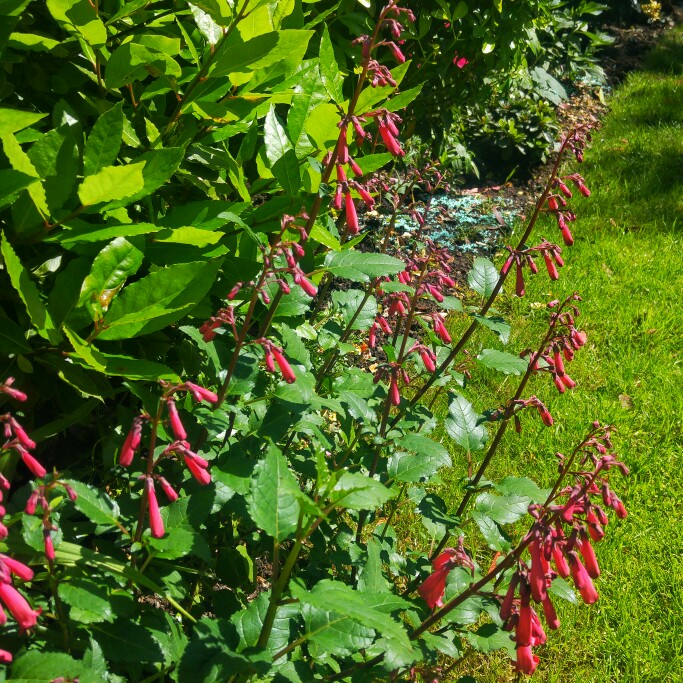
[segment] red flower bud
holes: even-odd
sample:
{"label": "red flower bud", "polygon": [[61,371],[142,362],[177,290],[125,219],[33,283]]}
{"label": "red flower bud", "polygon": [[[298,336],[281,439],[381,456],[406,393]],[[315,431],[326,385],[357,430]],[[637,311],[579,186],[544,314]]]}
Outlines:
{"label": "red flower bud", "polygon": [[167,401],[167,408],[171,426],[175,439],[183,441],[187,438],[187,434],[182,423],[174,400],[169,398]]}
{"label": "red flower bud", "polygon": [[145,486],[147,498],[151,533],[154,538],[162,538],[165,532],[162,518],[161,517],[159,507],[154,488],[154,481],[150,478],[145,479]]}
{"label": "red flower bud", "polygon": [[390,382],[390,391],[389,391],[391,403],[396,406],[400,406],[401,399],[397,379],[392,375]]}
{"label": "red flower bud", "polygon": [[349,233],[353,235],[357,234],[359,231],[359,226],[357,214],[354,202],[353,201],[350,192],[345,192],[345,199],[346,219]]}
{"label": "red flower bud", "polygon": [[551,280],[559,280],[559,274],[556,265],[552,259],[547,252],[544,252],[543,255],[547,270]]}
{"label": "red flower bud", "polygon": [[296,382],[296,377],[290,365],[279,349],[276,347],[272,347],[272,353],[285,381],[290,384]]}

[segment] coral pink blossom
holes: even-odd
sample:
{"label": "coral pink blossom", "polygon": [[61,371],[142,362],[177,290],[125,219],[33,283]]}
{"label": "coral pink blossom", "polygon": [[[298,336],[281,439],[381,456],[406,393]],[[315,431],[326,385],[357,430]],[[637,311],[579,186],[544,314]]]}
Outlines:
{"label": "coral pink blossom", "polygon": [[15,446],[16,449],[19,450],[22,460],[24,463],[35,477],[44,477],[46,474],[46,470],[30,453],[20,446]]}
{"label": "coral pink blossom", "polygon": [[154,483],[151,478],[147,478],[145,483],[148,505],[151,533],[154,538],[160,538],[164,536],[165,531],[154,487]]}
{"label": "coral pink blossom", "polygon": [[420,595],[431,609],[443,606],[443,598],[445,591],[446,582],[448,575],[455,564],[453,556],[453,549],[446,549],[443,553],[433,560],[432,564],[433,572],[417,589]]}
{"label": "coral pink blossom", "polygon": [[34,573],[29,567],[15,559],[12,558],[5,555],[0,555],[0,567],[5,566],[7,570],[24,581],[30,581],[33,579]]}
{"label": "coral pink blossom", "polygon": [[598,578],[600,574],[599,566],[592,545],[588,539],[582,539],[580,542],[578,547],[583,559],[586,570],[589,576],[594,579]]}
{"label": "coral pink blossom", "polygon": [[133,457],[141,442],[143,420],[141,416],[134,417],[134,419],[131,427],[122,447],[119,459],[120,465],[127,467],[132,463]]}
{"label": "coral pink blossom", "polygon": [[187,438],[187,434],[182,423],[175,403],[172,399],[167,399],[167,407],[171,426],[174,436],[178,440],[184,440]]}
{"label": "coral pink blossom", "polygon": [[46,557],[50,562],[54,561],[55,557],[55,552],[52,537],[50,530],[45,529],[44,534],[44,550]]}
{"label": "coral pink blossom", "polygon": [[516,648],[516,668],[524,674],[529,675],[533,674],[539,662],[539,657],[533,654],[531,645],[521,645]]}
{"label": "coral pink blossom", "polygon": [[350,192],[345,192],[345,202],[346,220],[349,233],[353,235],[357,234],[359,231],[359,224],[355,205],[351,196]]}
{"label": "coral pink blossom", "polygon": [[554,607],[549,597],[546,594],[546,598],[542,602],[545,617],[547,624],[550,629],[554,630],[558,629],[560,625],[560,621],[557,615]]}
{"label": "coral pink blossom", "polygon": [[37,622],[37,617],[40,612],[32,609],[26,599],[9,582],[0,581],[0,599],[17,622],[22,630],[27,630],[35,626]]}
{"label": "coral pink blossom", "polygon": [[194,477],[200,484],[205,485],[209,484],[211,480],[211,476],[207,469],[203,468],[193,457],[185,455],[184,460],[186,465]]}
{"label": "coral pink blossom", "polygon": [[166,496],[170,502],[174,502],[179,498],[177,493],[166,479],[162,477],[158,477],[158,480]]}
{"label": "coral pink blossom", "polygon": [[195,401],[200,402],[204,400],[210,403],[215,403],[219,400],[217,394],[205,388],[190,382],[186,382],[185,386],[192,394]]}
{"label": "coral pink blossom", "polygon": [[396,406],[400,405],[401,398],[396,378],[392,376],[390,383],[390,389],[389,393],[390,395],[391,403]]}
{"label": "coral pink blossom", "polygon": [[575,585],[583,600],[587,604],[594,604],[598,599],[598,594],[588,573],[575,552],[573,550],[569,555],[570,568]]}
{"label": "coral pink blossom", "polygon": [[11,662],[12,660],[12,654],[9,652],[5,650],[0,649],[0,663],[2,663],[6,664]]}
{"label": "coral pink blossom", "polygon": [[272,353],[285,381],[290,384],[296,382],[296,377],[289,363],[279,349],[273,346],[272,349]]}

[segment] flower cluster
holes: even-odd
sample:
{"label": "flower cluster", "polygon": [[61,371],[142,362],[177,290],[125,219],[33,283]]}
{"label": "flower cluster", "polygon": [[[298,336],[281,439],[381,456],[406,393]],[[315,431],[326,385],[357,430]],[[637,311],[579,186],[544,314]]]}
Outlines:
{"label": "flower cluster", "polygon": [[[22,632],[35,627],[40,610],[33,610],[28,602],[13,584],[12,575],[24,581],[32,581],[34,573],[31,569],[19,561],[4,554],[0,554],[0,626],[5,625],[7,618],[4,609],[8,611],[17,622]],[[3,450],[13,450],[18,453],[32,474],[37,477],[45,477],[46,471],[29,451],[35,448],[36,444],[28,435],[21,425],[10,412],[0,416],[0,421],[4,423],[4,435],[6,440],[2,447]],[[0,540],[6,539],[9,529],[2,523],[5,513],[3,502],[5,493],[10,489],[10,482],[0,473]],[[9,377],[0,386],[0,393],[24,403],[28,398],[26,394],[13,386],[15,378]],[[12,654],[0,648],[0,663],[8,663],[12,661]],[[51,538],[49,544],[46,539],[46,554],[52,547]]]}
{"label": "flower cluster", "polygon": [[[170,502],[177,500],[179,496],[171,484],[160,474],[154,471],[162,460],[170,457],[181,458],[191,475],[202,485],[210,484],[209,462],[191,450],[191,446],[187,440],[187,433],[181,419],[176,403],[175,394],[185,392],[191,395],[198,404],[202,402],[217,403],[218,397],[214,392],[191,382],[175,385],[160,381],[165,393],[161,396],[159,411],[154,418],[144,412],[134,418],[120,452],[119,463],[125,467],[131,466],[135,453],[139,450],[142,440],[143,428],[146,422],[152,422],[152,433],[151,444],[146,470],[140,477],[144,482],[145,495],[143,499],[148,511],[151,534],[156,538],[161,538],[165,532],[154,484],[159,484]],[[156,441],[158,425],[162,418],[165,407],[169,425],[175,441],[166,446],[158,458],[154,459],[154,445]]]}
{"label": "flower cluster", "polygon": [[433,573],[417,588],[419,594],[431,609],[443,606],[443,599],[448,575],[454,567],[461,566],[474,571],[473,561],[464,548],[464,537],[460,536],[457,548],[446,548],[432,562]]}
{"label": "flower cluster", "polygon": [[25,513],[29,515],[34,515],[39,507],[42,513],[42,518],[44,551],[50,567],[55,559],[55,553],[53,539],[53,533],[58,530],[52,519],[52,513],[53,509],[49,501],[50,493],[56,488],[63,488],[70,500],[75,501],[77,497],[76,493],[70,485],[56,478],[47,483],[40,483],[32,492],[27,501],[25,508]]}
{"label": "flower cluster", "polygon": [[539,659],[533,653],[532,648],[545,642],[546,635],[532,603],[541,604],[548,629],[558,629],[560,623],[548,593],[548,589],[556,577],[571,578],[585,604],[594,604],[599,598],[593,581],[601,574],[592,543],[604,538],[604,527],[608,521],[605,511],[595,500],[600,495],[604,506],[613,508],[621,519],[627,514],[623,504],[611,490],[606,475],[614,466],[627,475],[628,469],[611,454],[610,428],[594,423],[592,432],[583,442],[570,463],[561,454],[557,454],[561,474],[568,472],[577,457],[581,458],[579,470],[574,473],[575,483],[560,490],[550,504],[530,506],[529,511],[536,521],[521,545],[529,548],[531,563],[519,560],[505,595],[501,597],[500,615],[506,629],[514,632],[517,656],[516,668],[527,675],[533,674]]}
{"label": "flower cluster", "polygon": [[[578,330],[575,325],[575,318],[579,316],[579,309],[573,304],[569,310],[559,310],[551,314],[550,324],[553,329],[558,330],[550,341],[546,349],[538,353],[531,355],[530,364],[534,372],[550,372],[557,390],[562,393],[577,386],[575,382],[566,372],[564,363],[573,360],[576,351],[585,345],[587,340],[587,335],[585,331]],[[552,309],[559,305],[557,300],[549,302],[548,307]],[[580,300],[579,295],[575,294],[569,299]],[[522,357],[530,352],[524,351]]]}

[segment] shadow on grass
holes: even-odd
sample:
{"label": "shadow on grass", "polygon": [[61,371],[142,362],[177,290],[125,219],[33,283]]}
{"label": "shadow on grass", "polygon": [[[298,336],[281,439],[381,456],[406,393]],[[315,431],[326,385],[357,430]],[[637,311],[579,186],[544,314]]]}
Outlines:
{"label": "shadow on grass", "polygon": [[648,72],[675,75],[683,73],[683,28],[680,27],[665,35],[657,47],[654,48],[647,57],[643,71]]}

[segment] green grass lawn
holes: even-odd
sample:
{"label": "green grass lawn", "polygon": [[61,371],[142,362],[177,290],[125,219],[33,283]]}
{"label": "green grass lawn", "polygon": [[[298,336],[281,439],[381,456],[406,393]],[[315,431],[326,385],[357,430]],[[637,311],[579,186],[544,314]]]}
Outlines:
{"label": "green grass lawn", "polygon": [[[548,404],[556,422],[550,430],[528,415],[520,438],[511,429],[488,475],[494,481],[508,474],[524,474],[546,484],[552,480],[556,465],[554,451],[568,451],[595,419],[614,424],[616,449],[632,471],[628,479],[613,478],[614,487],[631,513],[626,520],[611,519],[605,540],[595,548],[603,571],[597,585],[601,598],[595,606],[561,606],[562,629],[550,633],[548,644],[535,650],[542,660],[534,679],[556,683],[595,682],[683,681],[683,316],[683,32],[680,28],[667,36],[642,71],[632,74],[610,101],[611,110],[586,154],[586,162],[580,168],[593,197],[576,201],[575,246],[564,250],[566,265],[557,284],[541,274],[528,281],[527,296],[521,300],[507,295],[502,304],[516,334],[507,348],[513,352],[535,343],[544,330],[545,311],[528,304],[563,297],[575,290],[581,294],[581,324],[590,339],[567,370],[578,384],[575,390],[560,397],[548,377],[535,377],[529,389]],[[479,683],[516,680],[506,656],[471,658],[456,674],[472,674]],[[459,460],[439,493],[454,506],[459,500],[459,481],[463,474],[462,453],[454,453]],[[492,376],[477,376],[471,385],[473,397],[495,386]],[[535,234],[559,241],[557,228],[548,221]],[[502,389],[495,389],[502,398],[511,394],[514,379],[508,379]],[[496,344],[482,333],[475,343]]]}

